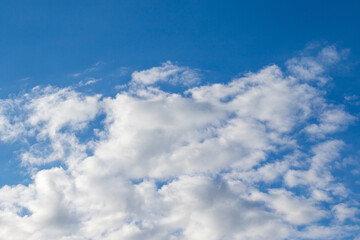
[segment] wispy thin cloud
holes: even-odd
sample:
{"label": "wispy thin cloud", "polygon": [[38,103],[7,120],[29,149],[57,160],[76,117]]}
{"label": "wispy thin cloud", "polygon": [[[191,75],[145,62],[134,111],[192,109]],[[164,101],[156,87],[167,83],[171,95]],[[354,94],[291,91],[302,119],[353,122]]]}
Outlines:
{"label": "wispy thin cloud", "polygon": [[31,79],[31,77],[25,77],[20,79],[17,81],[22,81],[23,82],[27,81]]}
{"label": "wispy thin cloud", "polygon": [[76,78],[78,77],[85,76],[89,74],[97,71],[100,70],[101,67],[104,63],[102,61],[99,61],[97,62],[91,66],[91,67],[79,72],[71,74],[71,76]]}
{"label": "wispy thin cloud", "polygon": [[86,78],[85,81],[81,81],[79,82],[79,86],[86,86],[94,84],[102,80],[101,78]]}

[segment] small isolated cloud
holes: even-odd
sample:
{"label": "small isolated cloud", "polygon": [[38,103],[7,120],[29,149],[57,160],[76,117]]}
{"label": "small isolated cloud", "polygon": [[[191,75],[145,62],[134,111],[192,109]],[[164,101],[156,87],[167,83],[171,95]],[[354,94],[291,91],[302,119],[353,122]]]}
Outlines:
{"label": "small isolated cloud", "polygon": [[179,84],[187,86],[200,82],[199,72],[188,67],[182,67],[175,65],[169,61],[164,63],[159,67],[154,67],[147,70],[140,71],[136,71],[131,74],[132,78],[131,82],[134,84],[145,85],[152,85],[158,82],[168,82],[172,84]]}
{"label": "small isolated cloud", "polygon": [[346,101],[353,101],[358,99],[358,96],[356,95],[345,95],[344,98]]}
{"label": "small isolated cloud", "polygon": [[[326,69],[342,58],[335,47],[329,46],[319,51],[315,56],[297,57],[287,62],[288,70],[272,65],[234,79],[228,82],[190,86],[199,82],[198,71],[169,62],[146,70],[133,72],[131,82],[115,87],[121,91],[115,96],[103,96],[80,92],[82,88],[36,87],[27,94],[0,100],[0,140],[9,144],[17,140],[17,153],[24,166],[30,169],[30,183],[26,185],[2,186],[0,190],[0,239],[61,240],[159,239],[186,240],[252,239],[256,240],[299,239],[328,239],[355,238],[360,230],[358,202],[352,191],[333,171],[346,170],[347,164],[334,164],[343,160],[347,143],[335,135],[357,120],[341,106],[327,100],[326,87],[313,83],[309,80],[319,80],[328,73]],[[179,93],[161,89],[162,82],[186,85],[186,91]],[[88,79],[88,85],[97,79]]]}
{"label": "small isolated cloud", "polygon": [[94,84],[97,82],[101,81],[103,79],[99,78],[86,78],[85,81],[81,81],[79,82],[79,86],[86,86]]}

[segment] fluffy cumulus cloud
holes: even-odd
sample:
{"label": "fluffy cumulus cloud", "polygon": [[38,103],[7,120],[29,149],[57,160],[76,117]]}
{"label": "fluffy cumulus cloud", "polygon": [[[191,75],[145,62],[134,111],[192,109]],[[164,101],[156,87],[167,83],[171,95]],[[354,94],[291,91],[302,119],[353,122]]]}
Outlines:
{"label": "fluffy cumulus cloud", "polygon": [[[8,144],[16,142],[23,147],[17,151],[24,167],[28,169],[31,180],[28,185],[2,186],[0,190],[0,239],[58,240],[117,239],[212,240],[229,239],[327,239],[356,238],[359,231],[359,203],[351,190],[334,173],[335,162],[342,162],[342,151],[348,143],[335,137],[356,119],[341,106],[327,101],[323,85],[330,79],[326,71],[341,58],[341,53],[331,46],[321,49],[316,56],[301,56],[287,61],[287,71],[275,65],[267,66],[257,72],[250,73],[226,83],[191,85],[200,81],[198,71],[167,62],[158,67],[133,72],[131,82],[115,96],[103,96],[80,92],[74,88],[37,87],[26,95],[0,100],[0,139]],[[158,82],[184,85],[188,88],[183,92],[168,92],[159,87]]]}

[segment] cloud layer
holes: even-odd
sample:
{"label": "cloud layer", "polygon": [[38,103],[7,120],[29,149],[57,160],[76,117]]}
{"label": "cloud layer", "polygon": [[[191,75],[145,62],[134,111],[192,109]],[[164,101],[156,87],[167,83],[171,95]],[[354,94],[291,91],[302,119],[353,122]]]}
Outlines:
{"label": "cloud layer", "polygon": [[[317,56],[302,56],[289,60],[285,71],[275,65],[267,66],[255,73],[250,73],[226,83],[208,84],[189,87],[200,80],[198,71],[166,62],[161,66],[142,71],[135,71],[128,86],[112,98],[86,94],[72,88],[38,87],[26,95],[0,101],[0,139],[10,144],[16,140],[24,145],[19,156],[23,165],[28,169],[33,180],[29,185],[3,186],[0,190],[0,239],[50,239],[73,240],[98,239],[189,239],[193,240],[248,239],[338,239],[344,237],[359,237],[359,204],[350,191],[333,173],[333,163],[343,161],[341,152],[347,143],[334,137],[336,132],[344,130],[356,118],[345,111],[343,106],[327,103],[323,86],[330,78],[325,71],[342,58],[333,45],[320,50]],[[181,93],[167,92],[156,85],[160,82],[188,86],[187,90]],[[56,166],[37,169],[50,163]]]}

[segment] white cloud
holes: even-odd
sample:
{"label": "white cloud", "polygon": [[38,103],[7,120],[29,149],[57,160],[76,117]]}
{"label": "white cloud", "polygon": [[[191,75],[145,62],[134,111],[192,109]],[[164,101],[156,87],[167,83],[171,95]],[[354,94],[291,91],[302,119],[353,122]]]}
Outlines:
{"label": "white cloud", "polygon": [[344,146],[344,142],[337,140],[331,140],[319,144],[312,149],[313,155],[309,160],[309,165],[308,169],[296,170],[290,170],[285,174],[284,179],[286,184],[290,187],[295,187],[300,185],[304,185],[308,187],[313,193],[313,198],[320,200],[330,200],[328,194],[332,194],[336,196],[347,196],[347,191],[344,186],[340,183],[336,183],[336,182],[331,172],[332,168],[332,162],[339,157],[341,148]]}
{"label": "white cloud", "polygon": [[322,100],[318,98],[321,94],[315,89],[306,84],[303,84],[290,77],[285,77],[279,67],[274,65],[265,68],[257,73],[251,73],[244,77],[234,80],[227,85],[217,84],[195,88],[188,90],[194,99],[201,102],[210,102],[215,105],[232,110],[240,117],[250,117],[265,123],[265,126],[272,130],[279,132],[289,132],[298,123],[300,123],[308,117],[311,110]]}
{"label": "white cloud", "polygon": [[97,82],[103,80],[100,78],[87,78],[84,80],[86,80],[85,82],[81,81],[79,82],[79,86],[86,86],[94,84]]}
{"label": "white cloud", "polygon": [[266,205],[275,211],[276,213],[284,216],[284,220],[292,224],[299,225],[309,224],[326,216],[326,212],[315,205],[315,202],[310,199],[307,199],[303,197],[299,197],[295,196],[292,192],[287,191],[284,189],[269,189],[269,194],[267,194],[256,192],[252,193],[251,199],[255,200],[264,201]]}
{"label": "white cloud", "polygon": [[158,82],[169,82],[173,84],[191,85],[200,81],[198,72],[188,67],[181,67],[173,64],[169,61],[164,63],[159,67],[154,67],[150,69],[141,71],[136,71],[131,74],[132,78],[131,82],[134,84],[146,85],[150,85],[154,84]]}
{"label": "white cloud", "polygon": [[99,110],[98,101],[101,95],[90,96],[86,96],[74,91],[69,88],[59,89],[55,89],[51,87],[46,87],[48,88],[33,91],[32,95],[26,96],[29,100],[25,107],[29,113],[29,116],[26,123],[34,127],[39,131],[41,136],[49,136],[53,138],[59,131],[65,127],[75,130],[78,130],[85,127],[87,122],[95,117]]}
{"label": "white cloud", "polygon": [[359,208],[348,206],[348,205],[344,203],[340,203],[340,204],[334,206],[332,209],[335,216],[339,221],[343,222],[347,219],[353,219],[356,215],[360,213],[360,212]]}
{"label": "white cloud", "polygon": [[24,124],[19,118],[16,114],[17,111],[20,107],[20,101],[19,101],[12,99],[7,99],[5,100],[0,100],[0,139],[5,142],[10,142],[16,140],[24,131]]}
{"label": "white cloud", "polygon": [[51,87],[40,88],[36,87],[29,93],[25,94],[19,98],[3,100],[0,104],[0,139],[3,141],[27,141],[26,139],[32,137],[36,137],[36,143],[32,145],[29,150],[22,153],[21,156],[22,161],[27,164],[38,164],[60,160],[77,156],[86,150],[86,146],[79,143],[75,133],[87,127],[87,124],[96,117],[100,110],[99,101],[101,95],[86,96],[69,88],[60,89]]}
{"label": "white cloud", "polygon": [[320,50],[316,56],[312,56],[305,52],[302,53],[302,56],[290,59],[286,63],[289,72],[294,76],[302,80],[308,81],[313,80],[317,81],[321,84],[325,84],[331,78],[325,74],[328,68],[339,61],[346,56],[348,51],[344,50],[340,52],[337,50],[335,46],[329,46]]}
{"label": "white cloud", "polygon": [[353,236],[356,236],[360,229],[359,227],[355,226],[323,226],[313,225],[304,229],[304,231],[300,232],[297,235],[297,239],[320,239],[333,240],[342,239]]}
{"label": "white cloud", "polygon": [[[71,88],[37,87],[30,94],[0,101],[0,139],[7,142],[16,141],[25,142],[21,154],[23,163],[32,169],[31,176],[33,180],[29,185],[3,186],[0,190],[0,239],[28,239],[32,240],[53,239],[69,240],[100,239],[165,239],[180,240],[195,239],[336,239],[345,234],[349,236],[358,230],[356,204],[343,184],[338,182],[332,171],[332,162],[341,160],[340,150],[346,145],[342,140],[327,139],[328,135],[345,129],[355,118],[338,106],[328,104],[323,90],[308,83],[304,76],[295,71],[286,74],[277,66],[268,66],[255,73],[249,73],[226,84],[212,84],[189,88],[183,94],[162,91],[155,83],[164,82],[188,84],[199,78],[196,71],[167,62],[161,66],[133,73],[129,89],[123,88],[114,98],[83,94]],[[340,59],[334,47],[327,47],[310,60],[314,63],[329,66]],[[62,166],[38,170],[39,165],[60,160]],[[319,72],[309,67],[315,77],[325,76],[325,68]],[[298,59],[290,64],[307,65],[308,60]],[[80,137],[84,130],[90,137]],[[344,198],[349,204],[343,204]],[[101,113],[104,118],[97,118]]]}
{"label": "white cloud", "polygon": [[328,133],[333,133],[345,128],[349,125],[349,123],[355,120],[356,118],[343,110],[339,108],[335,109],[329,109],[321,113],[321,115],[319,119],[319,124],[312,124],[306,127],[305,129],[308,133],[320,138],[324,138]]}

